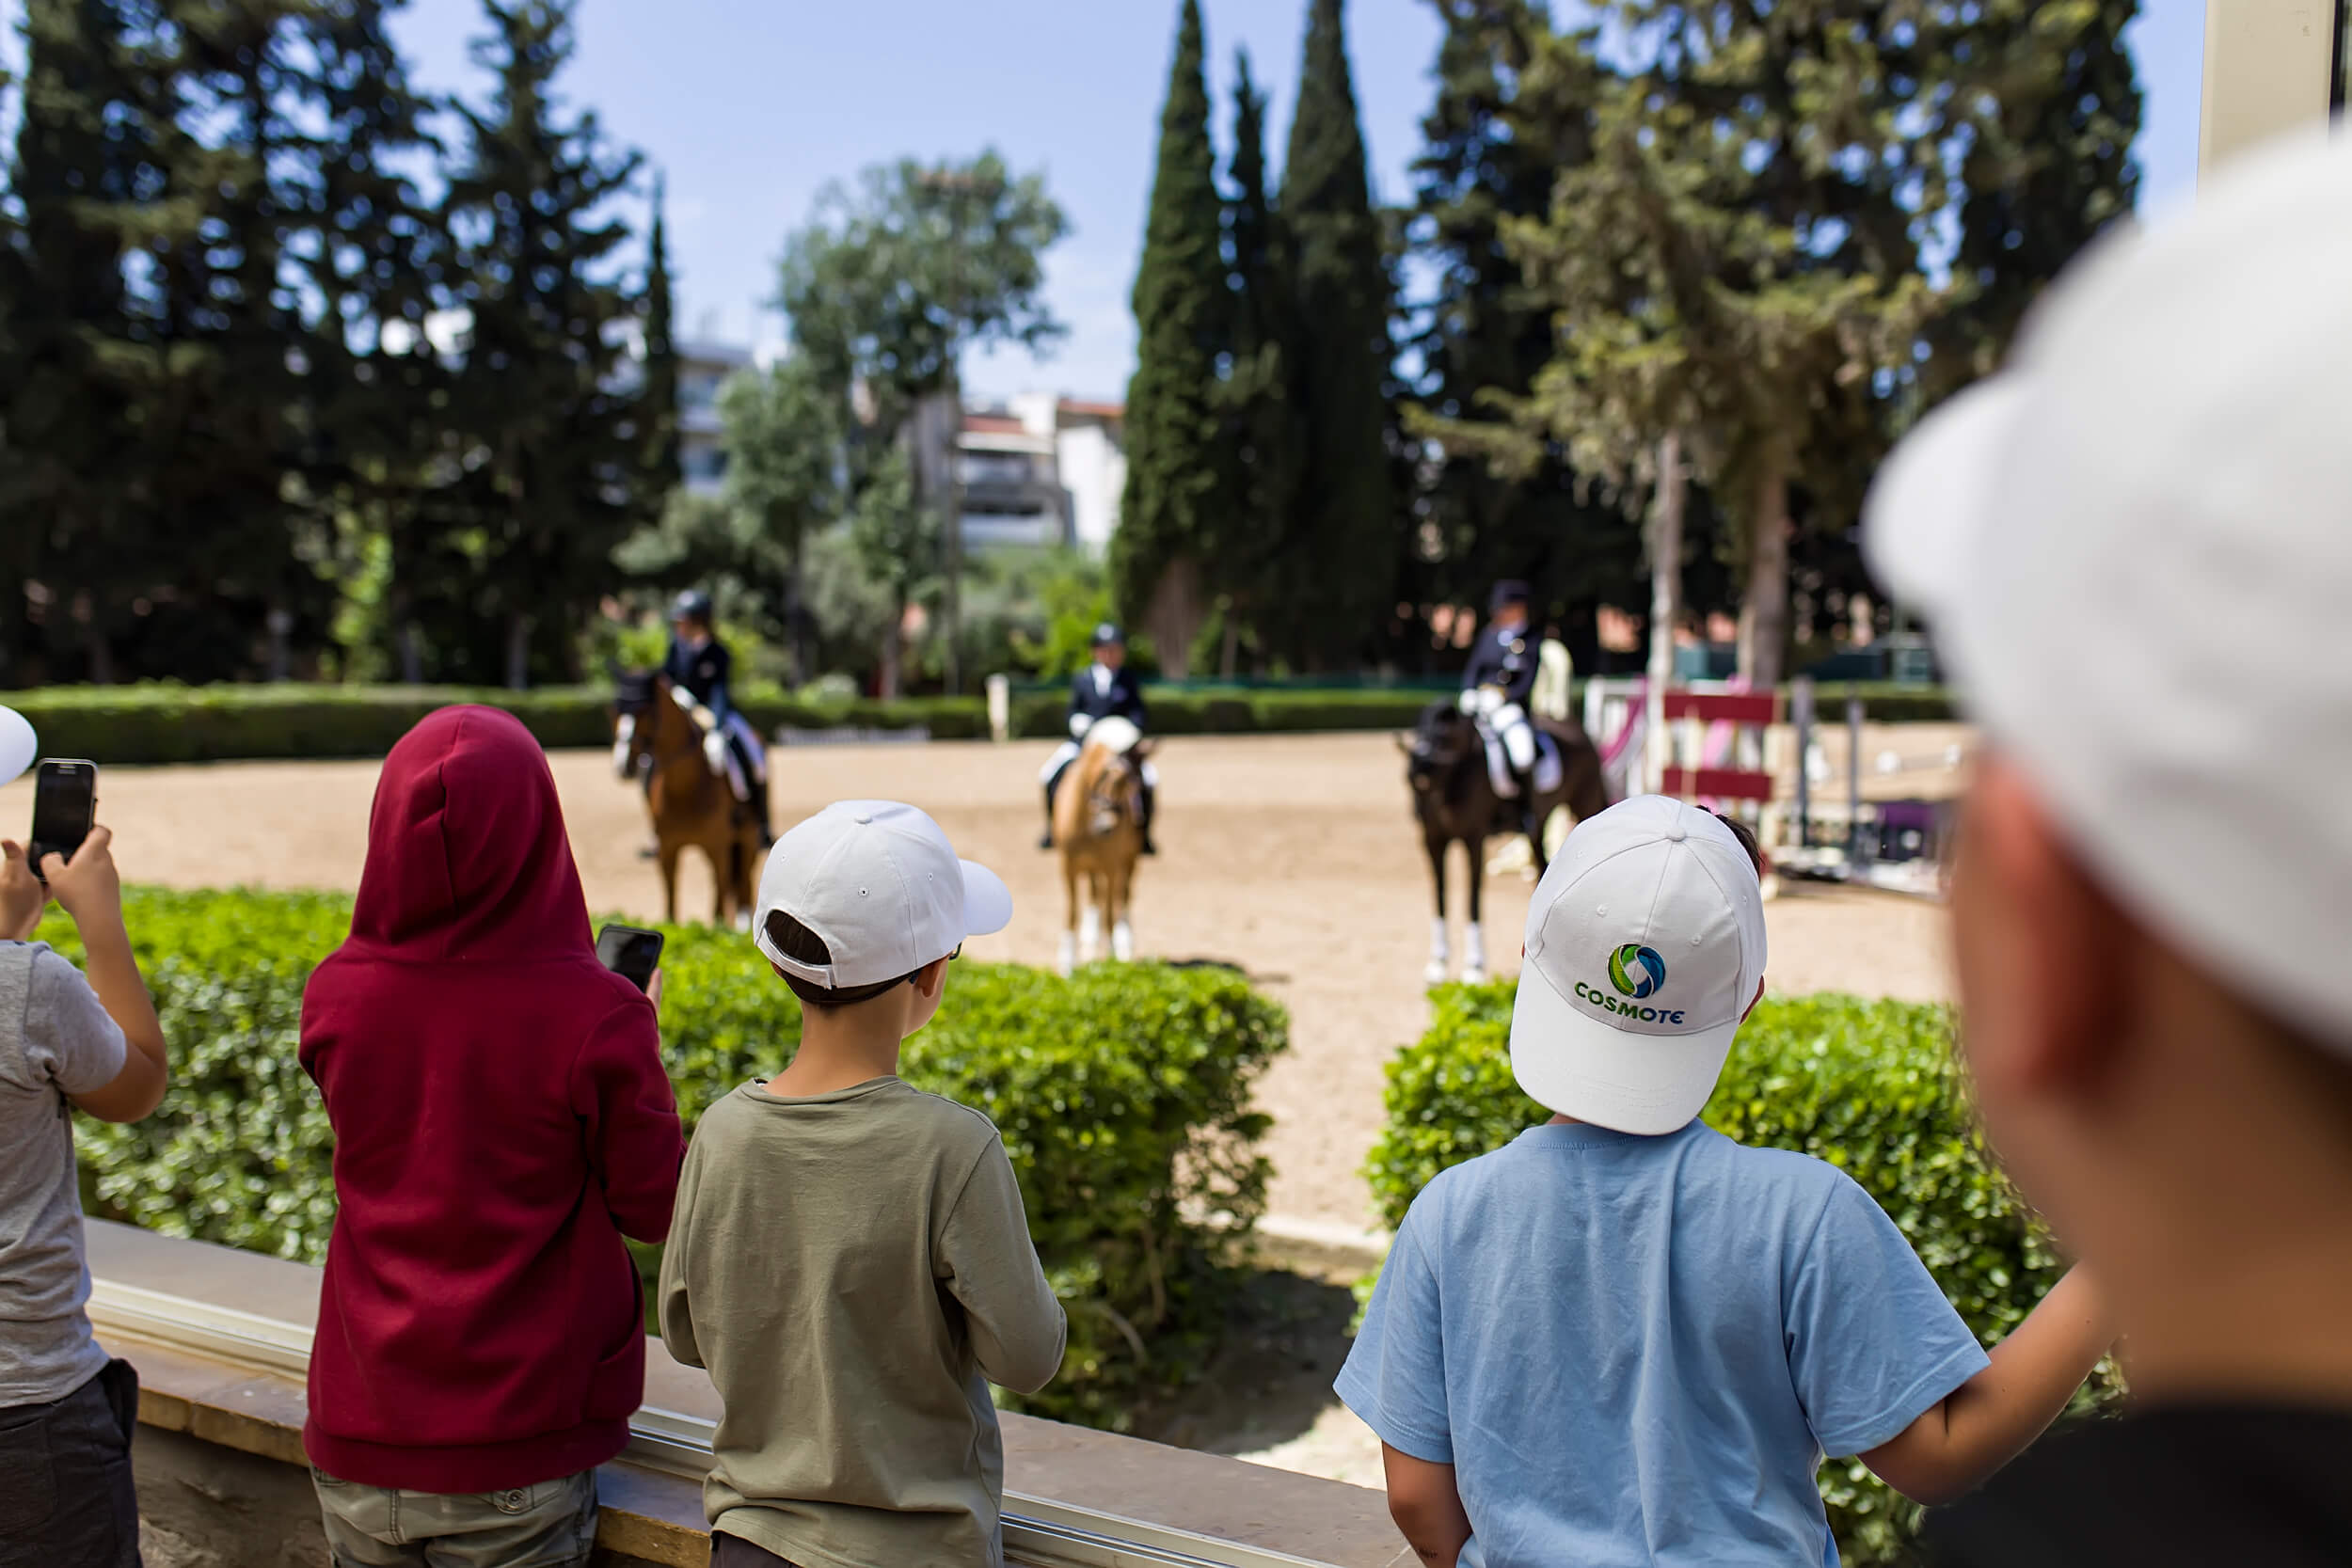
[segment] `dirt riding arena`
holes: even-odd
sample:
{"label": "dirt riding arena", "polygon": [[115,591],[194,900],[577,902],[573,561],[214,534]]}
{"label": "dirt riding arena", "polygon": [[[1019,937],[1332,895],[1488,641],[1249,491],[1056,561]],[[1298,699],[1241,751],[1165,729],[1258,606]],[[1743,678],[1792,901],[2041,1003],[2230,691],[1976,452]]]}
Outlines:
{"label": "dirt riding arena", "polygon": [[[1356,1233],[1374,1223],[1359,1167],[1379,1125],[1382,1063],[1423,1026],[1429,907],[1425,864],[1391,737],[1379,735],[1171,738],[1161,752],[1160,859],[1143,863],[1134,901],[1139,956],[1232,961],[1292,1010],[1294,1051],[1264,1080],[1279,1227],[1299,1235]],[[373,763],[257,764],[103,771],[100,817],[113,828],[125,879],[171,885],[352,889],[362,865]],[[907,800],[932,812],[962,852],[1002,871],[1017,899],[1011,929],[972,944],[975,955],[1049,965],[1063,924],[1057,862],[1034,847],[1041,815],[1035,777],[1050,743],[799,746],[773,752],[778,828],[835,799],[871,795]],[[1792,884],[1770,907],[1772,988],[1936,999],[1947,990],[1936,910],[1896,895]],[[606,752],[565,752],[551,758],[592,910],[645,917],[661,912],[657,872],[636,855],[646,831],[638,792],[615,779]],[[1530,883],[1513,873],[1487,879],[1488,952],[1501,972],[1515,971]],[[1937,754],[1957,737],[1947,726],[1915,726],[1866,735],[1873,757],[1889,746]],[[708,877],[693,860],[682,882],[681,913],[704,919],[711,907]],[[0,823],[29,821],[29,782],[0,788]],[[1951,780],[1911,777],[1907,793],[1948,793]]]}

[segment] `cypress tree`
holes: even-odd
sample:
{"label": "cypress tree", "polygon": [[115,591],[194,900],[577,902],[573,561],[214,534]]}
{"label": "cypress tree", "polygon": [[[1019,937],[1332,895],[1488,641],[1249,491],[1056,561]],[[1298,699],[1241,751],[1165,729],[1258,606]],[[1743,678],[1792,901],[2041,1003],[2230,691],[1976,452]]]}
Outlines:
{"label": "cypress tree", "polygon": [[469,163],[448,193],[464,269],[463,297],[472,319],[453,397],[468,446],[483,455],[463,483],[461,546],[475,563],[476,587],[455,630],[486,624],[497,635],[495,647],[469,643],[469,673],[524,687],[536,668],[578,675],[572,628],[612,580],[611,553],[636,524],[642,452],[636,441],[631,394],[617,385],[617,325],[638,308],[607,269],[629,230],[603,209],[628,187],[642,158],[609,152],[593,111],[564,123],[555,110],[554,82],[572,52],[571,0],[484,0],[490,31],[475,51],[499,82],[488,112],[461,108],[469,132]]}
{"label": "cypress tree", "polygon": [[1267,591],[1273,561],[1289,530],[1297,497],[1299,441],[1289,386],[1294,299],[1279,219],[1268,186],[1264,152],[1266,97],[1255,85],[1247,49],[1237,52],[1230,200],[1225,218],[1233,318],[1230,379],[1225,383],[1227,503],[1212,551],[1222,636],[1220,673],[1233,673],[1243,638],[1261,650],[1271,641],[1264,620],[1279,609]]}
{"label": "cypress tree", "polygon": [[674,338],[674,303],[666,240],[665,182],[658,178],[654,186],[644,302],[644,378],[637,419],[644,444],[644,521],[657,523],[671,493],[682,481],[677,398],[678,356]]}
{"label": "cypress tree", "polygon": [[1394,584],[1401,519],[1391,480],[1385,383],[1394,349],[1388,331],[1393,298],[1381,226],[1373,213],[1364,150],[1343,38],[1343,0],[1312,0],[1279,199],[1295,294],[1295,356],[1290,378],[1302,438],[1297,503],[1282,553],[1282,591],[1295,660],[1309,667],[1355,661],[1375,639]]}
{"label": "cypress tree", "polygon": [[1128,618],[1152,623],[1164,668],[1181,675],[1197,625],[1200,583],[1229,499],[1220,479],[1229,471],[1220,450],[1219,359],[1231,350],[1232,312],[1222,245],[1222,203],[1216,183],[1199,0],[1182,0],[1144,244],[1132,300],[1138,335],[1136,365],[1126,400],[1125,438],[1128,472],[1111,562],[1116,600]]}

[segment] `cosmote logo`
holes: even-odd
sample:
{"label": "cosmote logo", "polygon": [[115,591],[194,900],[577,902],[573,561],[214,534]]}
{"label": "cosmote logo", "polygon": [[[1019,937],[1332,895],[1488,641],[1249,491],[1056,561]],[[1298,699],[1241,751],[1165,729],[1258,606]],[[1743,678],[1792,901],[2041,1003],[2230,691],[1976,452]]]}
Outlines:
{"label": "cosmote logo", "polygon": [[1684,1011],[1637,1005],[1640,1001],[1656,995],[1665,983],[1665,964],[1656,950],[1637,943],[1627,943],[1612,951],[1606,965],[1611,983],[1620,996],[1612,996],[1580,980],[1573,989],[1578,999],[1607,1012],[1641,1022],[1679,1025],[1685,1022]]}

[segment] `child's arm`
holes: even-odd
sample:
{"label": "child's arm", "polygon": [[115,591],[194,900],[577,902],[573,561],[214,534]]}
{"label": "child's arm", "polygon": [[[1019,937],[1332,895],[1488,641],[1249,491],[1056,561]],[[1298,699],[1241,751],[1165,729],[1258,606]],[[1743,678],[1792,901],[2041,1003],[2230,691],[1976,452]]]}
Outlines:
{"label": "child's arm", "polygon": [[2015,1456],[2054,1421],[2116,1337],[2115,1326],[2090,1278],[2078,1267],[2059,1281],[2012,1334],[1990,1352],[1991,1364],[1914,1421],[1898,1437],[1859,1456],[1880,1479],[1915,1500],[1932,1507],[1963,1496]]}
{"label": "child's arm", "polygon": [[660,1057],[659,1031],[650,1008],[631,1004],[601,1021],[576,1060],[572,1076],[573,1109],[582,1119],[590,1156],[609,1212],[624,1236],[647,1243],[660,1243],[670,1231],[685,1146],[671,1087]]}
{"label": "child's arm", "polygon": [[1473,1533],[1455,1484],[1455,1466],[1418,1459],[1384,1442],[1383,1452],[1388,1498],[1391,1517],[1420,1560],[1431,1568],[1454,1568],[1460,1552]]}
{"label": "child's arm", "polygon": [[966,1180],[943,1228],[940,1260],[946,1285],[964,1309],[976,1358],[983,1373],[994,1384],[1025,1394],[1042,1387],[1058,1371],[1065,1346],[1066,1319],[1036,1256],[1015,1177],[1002,1144],[992,1137]]}
{"label": "child's arm", "polygon": [[55,853],[44,857],[42,869],[52,896],[73,919],[85,948],[85,974],[103,1008],[121,1031],[127,1046],[123,1067],[113,1080],[97,1090],[70,1097],[86,1113],[110,1122],[136,1122],[159,1105],[168,1083],[167,1049],[151,1000],[137,967],[122,915],[119,877],[110,853],[111,832],[96,825],[69,862]]}
{"label": "child's arm", "polygon": [[687,1280],[688,1267],[694,1240],[694,1201],[698,1177],[694,1149],[690,1149],[679,1181],[675,1214],[660,1265],[656,1299],[660,1336],[672,1357],[682,1365],[700,1368],[706,1365],[696,1334]]}

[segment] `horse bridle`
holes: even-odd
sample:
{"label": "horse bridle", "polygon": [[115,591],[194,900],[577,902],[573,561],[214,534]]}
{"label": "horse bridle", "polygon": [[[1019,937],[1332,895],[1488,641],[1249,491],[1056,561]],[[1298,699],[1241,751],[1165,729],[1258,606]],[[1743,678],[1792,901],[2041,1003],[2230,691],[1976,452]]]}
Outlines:
{"label": "horse bridle", "polygon": [[628,763],[633,773],[641,757],[649,763],[656,775],[680,757],[691,752],[699,758],[700,749],[691,738],[667,752],[655,752],[648,733],[654,726],[643,721],[657,711],[657,705],[664,699],[660,678],[649,675],[641,681],[626,681],[616,692],[615,705],[616,712],[632,720]]}

